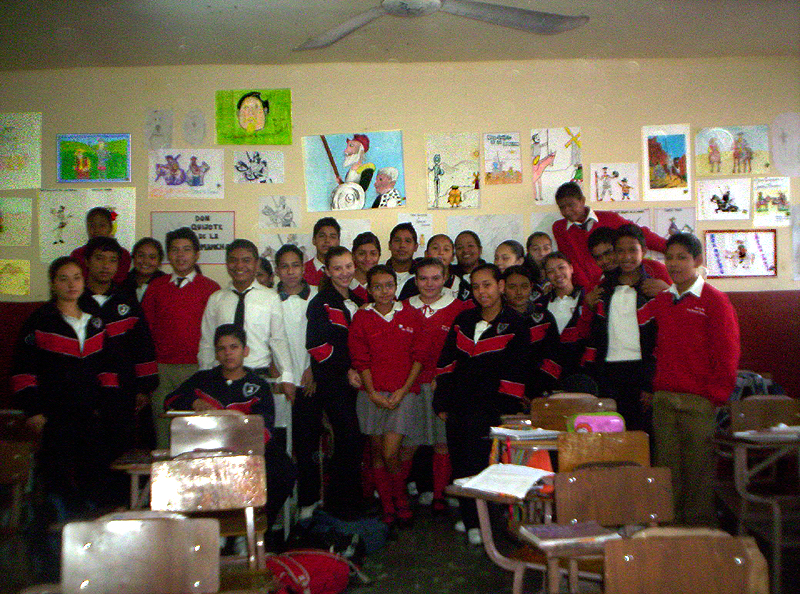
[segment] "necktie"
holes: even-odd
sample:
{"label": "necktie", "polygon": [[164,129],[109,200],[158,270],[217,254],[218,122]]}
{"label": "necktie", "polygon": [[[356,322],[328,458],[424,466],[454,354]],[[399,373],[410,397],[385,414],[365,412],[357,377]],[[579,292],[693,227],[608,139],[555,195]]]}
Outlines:
{"label": "necktie", "polygon": [[588,219],[581,223],[580,222],[580,226],[584,231],[588,231],[591,221],[592,220]]}
{"label": "necktie", "polygon": [[179,289],[185,280],[186,282],[186,278],[184,277],[178,277],[176,280],[176,285]]}
{"label": "necktie", "polygon": [[234,292],[238,298],[238,302],[235,313],[234,317],[233,324],[241,328],[244,328],[245,302],[245,295],[252,289],[247,289],[247,291],[241,292],[234,290]]}

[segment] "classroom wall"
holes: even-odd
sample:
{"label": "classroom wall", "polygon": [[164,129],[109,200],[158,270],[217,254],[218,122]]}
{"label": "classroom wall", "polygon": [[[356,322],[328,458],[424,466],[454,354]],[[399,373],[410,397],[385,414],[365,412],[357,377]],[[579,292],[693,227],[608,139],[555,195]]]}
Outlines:
{"label": "classroom wall", "polygon": [[[457,214],[516,213],[522,218],[525,237],[530,230],[530,212],[556,208],[531,205],[529,150],[526,139],[532,127],[581,126],[587,194],[589,166],[592,162],[641,161],[641,126],[646,125],[689,123],[693,134],[707,126],[768,124],[780,113],[800,110],[800,58],[740,58],[666,60],[552,60],[473,63],[191,66],[147,68],[105,68],[4,72],[0,89],[0,112],[43,112],[42,185],[56,189],[55,135],[62,133],[132,133],[133,185],[137,190],[137,238],[149,234],[151,210],[236,210],[236,235],[258,241],[257,208],[260,195],[305,195],[301,138],[307,135],[402,129],[403,135],[408,212],[426,212],[425,134],[433,132],[521,132],[524,182],[519,185],[483,186],[479,211],[462,211]],[[147,153],[143,137],[145,113],[154,108],[174,110],[173,147],[182,148],[182,119],[189,110],[201,109],[207,122],[206,148],[214,147],[214,96],[216,89],[291,88],[293,105],[293,144],[274,148],[284,152],[286,183],[278,185],[234,185],[230,171],[226,172],[224,201],[147,199]],[[778,278],[717,280],[712,283],[725,291],[796,290],[800,283],[793,280],[790,228],[778,228]],[[32,294],[23,301],[47,298],[46,265],[38,261],[36,205],[34,201],[33,246],[29,248],[3,248],[3,257],[32,260]],[[398,209],[340,213],[340,218],[372,218],[372,230],[384,239],[397,221]],[[699,230],[752,227],[748,221],[699,223]],[[223,265],[206,265],[203,271],[219,282],[227,281]],[[448,211],[434,211],[434,232],[445,232]],[[300,232],[309,232],[319,214],[305,214]],[[792,204],[800,200],[800,179],[792,179]],[[0,191],[6,196],[36,196],[36,191]],[[641,207],[680,206],[687,202],[651,202]],[[234,146],[225,149],[226,164],[232,163]]]}

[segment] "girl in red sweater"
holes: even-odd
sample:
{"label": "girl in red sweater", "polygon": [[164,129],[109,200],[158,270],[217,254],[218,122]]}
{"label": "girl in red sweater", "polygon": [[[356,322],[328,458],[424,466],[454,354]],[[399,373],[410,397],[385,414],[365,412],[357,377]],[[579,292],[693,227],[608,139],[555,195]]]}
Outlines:
{"label": "girl in red sweater", "polygon": [[377,265],[368,272],[368,289],[374,301],[355,313],[351,326],[348,340],[353,368],[359,372],[363,386],[358,396],[357,407],[359,422],[362,432],[371,438],[374,478],[383,509],[383,520],[392,525],[396,519],[407,524],[412,518],[399,459],[399,451],[404,437],[413,433],[418,422],[419,403],[417,378],[422,368],[423,354],[421,314],[410,306],[395,301],[396,275],[387,265]]}

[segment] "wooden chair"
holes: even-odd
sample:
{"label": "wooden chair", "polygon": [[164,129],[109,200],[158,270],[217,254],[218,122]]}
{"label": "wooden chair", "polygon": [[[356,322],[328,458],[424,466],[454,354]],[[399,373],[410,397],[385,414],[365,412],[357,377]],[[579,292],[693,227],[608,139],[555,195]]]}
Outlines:
{"label": "wooden chair", "polygon": [[543,429],[566,431],[567,427],[567,421],[572,415],[580,413],[607,412],[616,411],[616,404],[612,399],[586,398],[565,398],[549,397],[534,399],[531,403],[530,421],[532,427],[539,427]]}
{"label": "wooden chair", "polygon": [[752,538],[732,537],[724,533],[695,535],[690,534],[662,535],[652,535],[642,538],[623,539],[606,542],[604,554],[604,594],[672,594],[684,592],[701,592],[705,594],[767,594],[769,588],[768,583],[766,562]]}
{"label": "wooden chair", "polygon": [[259,415],[246,415],[233,411],[211,411],[195,415],[179,416],[172,419],[170,425],[170,456],[174,458],[187,452],[200,451],[212,452],[216,451],[244,455],[264,455],[265,448],[264,439],[264,419]]}
{"label": "wooden chair", "polygon": [[586,464],[628,463],[644,467],[650,467],[650,448],[648,435],[642,431],[627,431],[616,433],[564,433],[557,436],[558,450],[558,472],[567,472]]}

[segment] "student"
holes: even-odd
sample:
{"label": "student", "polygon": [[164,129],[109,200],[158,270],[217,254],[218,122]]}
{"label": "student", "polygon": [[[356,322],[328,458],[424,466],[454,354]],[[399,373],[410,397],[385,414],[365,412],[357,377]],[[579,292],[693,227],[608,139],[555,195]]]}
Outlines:
{"label": "student", "polygon": [[639,324],[636,313],[652,298],[645,293],[643,286],[648,279],[661,285],[661,290],[668,289],[668,284],[650,278],[643,264],[643,255],[646,249],[645,238],[640,228],[633,224],[626,224],[614,231],[615,268],[604,274],[600,284],[600,299],[593,318],[585,358],[587,368],[597,381],[601,396],[614,399],[617,404],[617,411],[624,417],[627,430],[641,430],[652,434],[652,426],[649,405],[645,406],[641,395],[652,392],[652,381],[655,369],[654,349],[655,345],[655,325],[651,323]]}
{"label": "student", "polygon": [[[614,242],[616,238],[616,230],[608,227],[600,227],[588,235],[587,246],[595,262],[603,274],[617,269],[617,262],[614,247]],[[642,264],[650,279],[656,279],[662,281],[668,285],[672,282],[667,272],[666,266],[657,260],[643,257]],[[644,289],[648,296],[653,297],[662,290],[661,284],[654,284],[646,283]]]}
{"label": "student", "polygon": [[[590,232],[602,227],[616,228],[631,221],[612,211],[596,211],[586,206],[586,201],[579,185],[574,182],[566,182],[557,189],[555,199],[563,218],[554,223],[552,229],[554,238],[561,252],[567,257],[574,267],[574,284],[588,291],[596,285],[601,275],[601,271],[592,258],[589,252],[587,240]],[[666,240],[644,227],[644,232],[648,249],[664,252]]]}
{"label": "student", "polygon": [[133,267],[120,285],[120,289],[135,296],[140,304],[151,281],[165,274],[160,268],[164,258],[164,251],[160,242],[152,237],[145,237],[136,242],[132,250]]}
{"label": "student", "polygon": [[[436,258],[444,264],[445,273],[444,289],[458,300],[471,302],[471,291],[468,282],[452,272],[452,264],[454,257],[454,245],[451,239],[445,234],[437,234],[430,238],[426,247],[425,258]],[[405,284],[398,299],[405,300],[420,293],[416,277],[411,277]]]}
{"label": "student", "polygon": [[[362,516],[360,467],[362,457],[363,441],[359,428],[356,410],[357,389],[353,386],[360,386],[359,374],[352,368],[348,343],[348,334],[352,317],[363,301],[349,289],[354,273],[354,265],[351,253],[344,246],[335,246],[326,252],[325,273],[328,279],[308,305],[307,320],[306,347],[311,356],[311,369],[316,386],[315,395],[321,409],[325,411],[333,430],[333,455],[330,461],[330,480],[326,493],[326,510],[344,519]],[[319,441],[317,435],[308,435],[307,439],[316,445]]]}
{"label": "student", "polygon": [[333,247],[339,246],[341,227],[334,217],[322,217],[315,224],[313,229],[312,242],[316,251],[315,256],[305,264],[304,279],[310,286],[318,286],[325,277],[324,266],[324,260],[329,249]]}
{"label": "student", "polygon": [[261,285],[271,289],[273,288],[274,278],[274,273],[272,265],[266,257],[259,257],[259,265],[256,272],[256,279]]}
{"label": "student", "polygon": [[319,451],[318,444],[308,439],[309,435],[319,435],[321,431],[321,411],[314,396],[315,386],[310,366],[310,356],[306,348],[307,309],[311,300],[317,293],[317,288],[309,285],[303,278],[303,252],[297,247],[287,243],[277,251],[275,258],[277,275],[279,279],[277,290],[280,299],[285,327],[290,349],[291,367],[295,389],[295,399],[292,405],[281,395],[275,395],[277,426],[287,426],[283,416],[292,415],[293,451],[298,463],[298,502],[302,518],[311,515],[319,499],[320,490],[319,467],[314,461],[314,454]]}
{"label": "student", "polygon": [[526,243],[526,261],[531,270],[538,270],[540,279],[545,275],[541,268],[541,264],[544,257],[553,251],[552,239],[548,234],[542,231],[536,231],[529,236]]}
{"label": "student", "polygon": [[[414,280],[419,293],[407,299],[408,305],[420,311],[422,316],[422,331],[424,350],[423,366],[419,376],[422,418],[422,431],[417,443],[409,443],[409,448],[405,453],[401,453],[401,459],[405,459],[408,466],[413,458],[414,445],[427,445],[433,447],[432,470],[433,481],[432,508],[434,514],[444,513],[447,509],[443,490],[450,483],[451,465],[447,445],[446,425],[433,411],[433,384],[438,360],[448,333],[457,315],[463,311],[472,307],[472,301],[466,302],[456,298],[445,288],[445,276],[447,268],[440,258],[426,257],[417,264]],[[447,236],[434,236],[428,243],[429,248],[436,237]]]}
{"label": "student", "polygon": [[400,292],[408,279],[413,276],[414,254],[418,247],[418,237],[416,231],[411,223],[408,222],[404,223],[400,223],[393,228],[390,234],[389,248],[391,255],[390,259],[385,263],[396,273],[397,289],[396,296],[399,296]]}
{"label": "student", "polygon": [[220,325],[232,323],[244,329],[247,336],[248,353],[244,364],[257,374],[268,376],[270,365],[274,362],[280,376],[279,388],[290,401],[294,399],[295,387],[292,371],[292,365],[280,301],[275,291],[267,288],[255,281],[259,258],[258,250],[251,241],[237,238],[226,247],[226,267],[231,280],[227,287],[219,290],[210,296],[203,314],[201,326],[201,338],[198,350],[198,363],[201,369],[209,369],[214,366],[215,352],[213,339],[215,331]]}
{"label": "student", "polygon": [[217,283],[203,275],[197,266],[200,247],[199,241],[195,233],[186,226],[167,233],[165,243],[172,273],[152,280],[141,305],[154,342],[159,376],[159,387],[152,394],[152,406],[156,433],[157,447],[162,450],[169,447],[169,419],[162,418],[163,404],[166,396],[198,370],[197,355],[201,333],[201,320],[208,298],[220,288]]}
{"label": "student", "polygon": [[500,269],[502,274],[507,267],[521,265],[524,263],[525,253],[521,244],[514,240],[505,240],[498,245],[495,251],[494,260],[495,265]]}
{"label": "student", "polygon": [[235,324],[223,324],[215,330],[213,341],[218,366],[197,372],[166,397],[165,406],[168,410],[192,410],[200,412],[214,410],[232,410],[243,414],[262,415],[265,427],[265,458],[267,485],[267,527],[272,526],[283,504],[291,493],[295,482],[296,470],[282,447],[270,439],[274,428],[275,412],[270,384],[263,378],[244,367],[244,361],[249,352],[245,330]]}
{"label": "student", "polygon": [[376,235],[370,232],[365,232],[356,236],[353,242],[352,251],[355,267],[354,277],[350,287],[353,292],[360,297],[364,303],[370,301],[370,297],[367,289],[367,274],[370,269],[379,263],[381,254],[381,246],[380,241]]}
{"label": "student", "polygon": [[[88,211],[86,217],[87,238],[90,240],[96,237],[113,237],[113,222],[114,216],[109,209],[102,207],[95,207]],[[131,267],[131,256],[129,252],[123,248],[119,261],[118,270],[113,280],[118,285],[123,283]],[[75,258],[80,264],[85,276],[86,272],[86,258],[85,253],[86,245],[77,248],[71,253],[71,257]]]}
{"label": "student", "polygon": [[678,233],[667,239],[666,263],[673,285],[644,306],[639,313],[639,324],[654,320],[657,326],[655,354],[656,368],[653,384],[654,394],[652,402],[656,465],[670,467],[672,475],[676,523],[713,525],[715,521],[713,497],[714,458],[711,438],[715,429],[715,408],[726,403],[735,385],[740,354],[739,326],[735,310],[725,294],[705,282],[699,272],[702,262],[702,244],[691,234]]}
{"label": "student", "polygon": [[418,310],[395,300],[396,288],[396,275],[388,265],[377,265],[368,272],[368,289],[374,301],[355,313],[349,332],[348,342],[353,368],[359,372],[363,388],[358,394],[357,405],[358,420],[362,433],[369,436],[372,448],[373,475],[383,510],[383,521],[391,526],[396,521],[407,525],[413,518],[407,497],[404,473],[400,461],[400,449],[405,437],[415,433],[419,424],[419,384],[416,379],[423,367],[422,319]]}
{"label": "student", "polygon": [[479,236],[474,231],[466,230],[459,233],[456,237],[454,243],[457,262],[452,268],[453,273],[465,279],[469,283],[469,275],[475,267],[486,262],[481,258],[482,250],[482,246]]}
{"label": "student", "polygon": [[[449,331],[439,359],[433,403],[434,411],[446,422],[448,448],[450,454],[454,479],[477,474],[487,466],[491,442],[487,439],[490,427],[499,423],[501,415],[521,412],[525,407],[525,384],[528,349],[527,330],[519,315],[503,306],[502,296],[504,285],[498,268],[492,264],[482,264],[472,270],[471,279],[474,298],[479,307],[466,310],[458,315]],[[477,512],[474,501],[461,499],[459,503],[463,523],[470,543],[476,545],[482,542],[478,525]]]}
{"label": "student", "polygon": [[113,351],[115,368],[119,376],[121,397],[115,403],[111,421],[114,425],[112,453],[118,456],[134,446],[135,442],[136,415],[150,400],[150,395],[158,385],[159,381],[153,341],[139,302],[134,296],[115,287],[112,282],[117,270],[121,248],[115,239],[108,237],[96,237],[89,241],[84,252],[87,264],[87,274],[84,291],[79,300],[81,310],[101,319],[105,325],[109,350]]}

